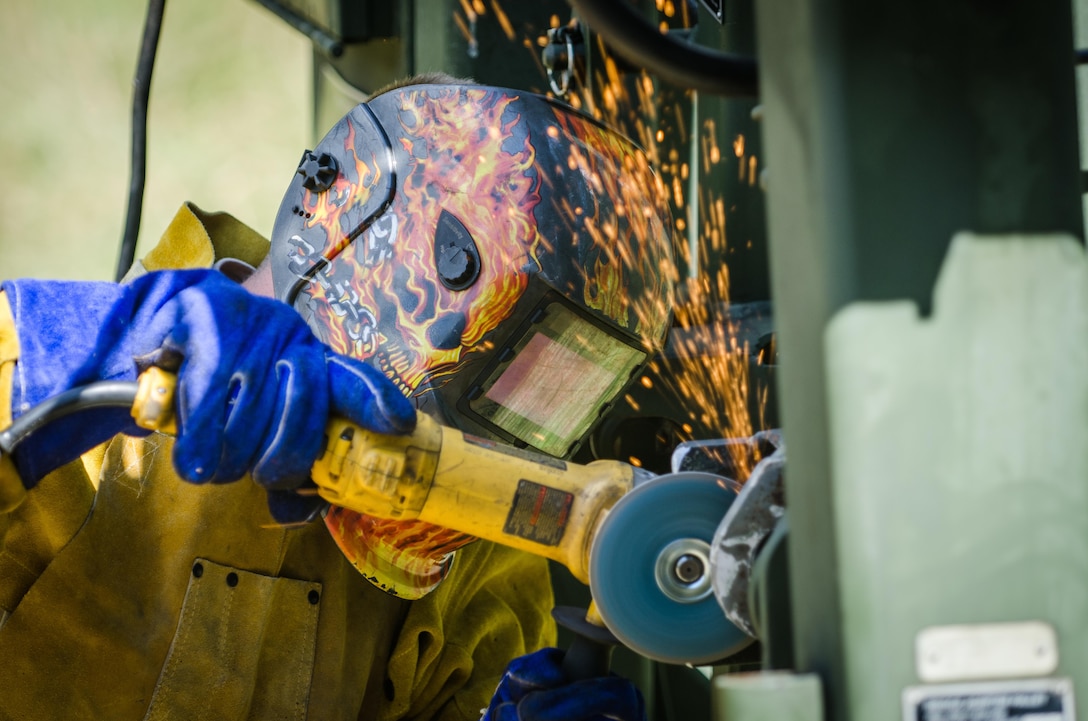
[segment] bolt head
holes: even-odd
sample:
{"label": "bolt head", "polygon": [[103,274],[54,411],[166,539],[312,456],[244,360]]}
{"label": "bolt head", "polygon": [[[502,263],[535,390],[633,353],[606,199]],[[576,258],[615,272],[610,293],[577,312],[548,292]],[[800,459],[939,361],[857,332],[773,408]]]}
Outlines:
{"label": "bolt head", "polygon": [[680,582],[687,584],[693,583],[701,578],[705,570],[702,561],[696,556],[689,554],[684,554],[677,559],[674,568],[675,575]]}
{"label": "bolt head", "polygon": [[298,167],[297,173],[303,176],[303,186],[312,192],[320,193],[329,189],[338,176],[339,172],[339,164],[335,157],[328,153],[323,152],[319,154],[306,150],[303,155]]}

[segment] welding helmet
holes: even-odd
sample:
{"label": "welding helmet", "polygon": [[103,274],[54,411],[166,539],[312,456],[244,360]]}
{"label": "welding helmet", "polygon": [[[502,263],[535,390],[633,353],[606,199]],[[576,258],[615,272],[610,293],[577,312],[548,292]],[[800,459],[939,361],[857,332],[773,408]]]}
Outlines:
{"label": "welding helmet", "polygon": [[[670,321],[672,226],[664,190],[642,151],[621,135],[563,104],[526,92],[471,85],[408,85],[376,96],[353,109],[303,158],[277,215],[270,251],[276,295],[298,309],[321,339],[338,352],[367,361],[384,372],[424,412],[471,435],[561,458],[571,457],[664,341]],[[344,552],[368,578],[392,593],[413,598],[429,591],[447,571],[455,547],[469,539],[418,523],[372,519],[333,507],[325,519]]]}

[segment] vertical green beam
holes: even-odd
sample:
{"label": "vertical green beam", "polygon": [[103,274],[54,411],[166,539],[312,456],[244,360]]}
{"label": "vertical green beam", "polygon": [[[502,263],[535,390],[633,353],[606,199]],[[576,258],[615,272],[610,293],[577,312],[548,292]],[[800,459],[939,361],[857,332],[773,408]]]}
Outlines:
{"label": "vertical green beam", "polygon": [[756,9],[769,180],[768,209],[773,294],[782,360],[779,377],[782,420],[790,446],[789,498],[792,534],[790,561],[798,669],[822,676],[830,719],[847,719],[840,589],[832,510],[823,347],[824,328],[834,311],[855,300],[910,299],[928,313],[934,281],[954,232],[967,229],[982,233],[1062,231],[1082,237],[1076,114],[1073,78],[1071,9],[1069,3],[984,2],[874,3],[869,0],[761,0]]}

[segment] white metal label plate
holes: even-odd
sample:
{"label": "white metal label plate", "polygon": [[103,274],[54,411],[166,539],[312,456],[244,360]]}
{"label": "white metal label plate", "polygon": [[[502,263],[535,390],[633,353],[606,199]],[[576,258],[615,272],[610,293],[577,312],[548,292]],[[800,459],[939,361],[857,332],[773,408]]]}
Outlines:
{"label": "white metal label plate", "polygon": [[1040,621],[941,626],[924,629],[916,637],[916,671],[920,680],[929,683],[993,680],[1008,678],[1039,677],[1052,675],[1058,667],[1058,651],[1057,634],[1050,624]]}

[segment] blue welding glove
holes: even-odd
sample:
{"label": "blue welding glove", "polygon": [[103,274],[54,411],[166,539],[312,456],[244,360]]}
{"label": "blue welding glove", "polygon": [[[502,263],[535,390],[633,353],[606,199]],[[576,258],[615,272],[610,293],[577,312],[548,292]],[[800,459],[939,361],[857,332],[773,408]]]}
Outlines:
{"label": "blue welding glove", "polygon": [[[13,391],[13,414],[17,416],[39,402],[68,389],[100,380],[135,380],[139,370],[136,358],[152,359],[164,350],[182,356],[177,393],[178,437],[174,447],[174,464],[179,475],[190,482],[229,482],[251,472],[255,480],[273,491],[293,490],[308,481],[310,467],[320,451],[327,417],[334,413],[379,433],[405,433],[414,428],[415,412],[409,401],[378,371],[358,361],[337,355],[320,342],[296,312],[277,300],[255,296],[215,270],[155,271],[124,285],[96,282],[17,280],[2,283],[15,316],[20,348]],[[43,475],[119,432],[139,434],[126,409],[99,409],[61,420],[34,434],[16,450],[15,461],[25,482],[31,486]]]}
{"label": "blue welding glove", "polygon": [[564,651],[554,648],[547,648],[516,658],[510,663],[481,721],[645,721],[646,717],[642,696],[636,687],[627,679],[614,675],[571,682],[567,681],[561,667]]}

